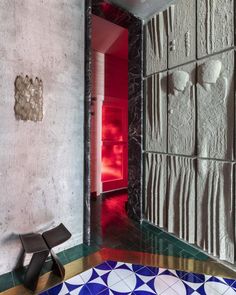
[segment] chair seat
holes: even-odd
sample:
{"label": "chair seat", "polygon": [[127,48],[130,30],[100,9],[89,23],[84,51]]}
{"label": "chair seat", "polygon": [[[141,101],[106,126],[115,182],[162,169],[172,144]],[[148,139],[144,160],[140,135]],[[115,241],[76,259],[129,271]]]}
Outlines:
{"label": "chair seat", "polygon": [[63,243],[68,240],[71,236],[71,234],[62,223],[60,225],[54,228],[43,233],[42,235],[45,240],[47,244],[50,249]]}
{"label": "chair seat", "polygon": [[28,234],[20,235],[21,242],[25,252],[28,253],[36,253],[41,252],[48,251],[48,249],[47,245],[44,240],[40,234],[30,233],[32,234]]}

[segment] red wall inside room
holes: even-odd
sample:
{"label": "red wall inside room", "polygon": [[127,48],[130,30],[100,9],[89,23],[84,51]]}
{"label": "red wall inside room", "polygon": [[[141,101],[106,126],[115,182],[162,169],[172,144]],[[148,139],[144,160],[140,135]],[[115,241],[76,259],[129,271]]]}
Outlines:
{"label": "red wall inside room", "polygon": [[108,97],[115,97],[128,100],[128,61],[124,59],[120,58],[116,56],[106,54],[105,57],[105,96]]}
{"label": "red wall inside room", "polygon": [[[104,54],[104,79],[95,76],[95,81],[93,82],[97,90],[104,86],[104,100],[102,110],[102,174],[101,178],[103,191],[109,191],[127,187],[128,177],[128,31],[125,29],[109,22],[96,16],[93,16],[93,25],[92,44],[93,50]],[[101,75],[101,71],[97,74]]]}

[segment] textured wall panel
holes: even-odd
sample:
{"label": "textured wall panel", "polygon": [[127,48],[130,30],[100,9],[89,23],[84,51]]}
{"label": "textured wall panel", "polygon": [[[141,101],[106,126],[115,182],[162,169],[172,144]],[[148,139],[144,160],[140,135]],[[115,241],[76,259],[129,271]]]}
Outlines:
{"label": "textured wall panel", "polygon": [[[195,27],[196,21],[196,0],[176,0],[175,10],[172,14],[172,19],[173,25],[171,26],[170,16],[169,19],[169,32],[168,57],[169,55],[168,62],[168,67],[170,68],[187,62],[193,60],[195,60],[196,56],[196,25]],[[169,16],[171,13],[169,11]]]}
{"label": "textured wall panel", "polygon": [[196,160],[189,158],[170,156],[168,156],[168,198],[168,231],[175,234],[179,237],[185,239],[191,243],[195,243],[195,225],[196,221],[195,210],[195,186],[196,164]]}
{"label": "textured wall panel", "polygon": [[197,0],[197,20],[198,42],[197,51],[198,57],[202,57],[222,50],[230,47],[234,45],[234,0]]}
{"label": "textured wall panel", "polygon": [[[24,0],[20,1],[14,0],[1,0],[0,5],[0,19],[5,21],[0,25],[0,50],[1,54],[0,81],[0,91],[1,95],[0,106],[0,168],[0,185],[1,189],[0,208],[0,274],[10,271],[14,268],[21,250],[21,245],[18,234],[46,230],[63,222],[72,234],[72,238],[66,243],[62,245],[61,250],[83,243],[83,204],[84,197],[83,184],[84,174],[83,170],[84,162],[84,36],[84,1],[73,0],[69,2],[65,0],[38,1]],[[14,81],[21,72],[31,76],[38,75],[43,81],[44,115],[43,121],[39,122],[15,120],[14,113]]]}
{"label": "textured wall panel", "polygon": [[192,63],[192,64],[179,68],[171,72],[168,77],[169,81],[168,83],[169,87],[168,104],[168,153],[176,154],[189,155],[195,155],[195,147],[196,111],[195,105],[196,97],[195,92],[196,94],[195,84],[196,86],[196,63]]}
{"label": "textured wall panel", "polygon": [[235,212],[233,191],[233,165],[229,163],[205,160],[198,160],[197,185],[197,244],[204,249],[215,256],[219,256],[220,258],[229,262],[234,263],[235,259],[235,239],[234,232],[235,228],[234,217]]}
{"label": "textured wall panel", "polygon": [[167,223],[166,214],[167,210],[166,193],[166,174],[167,170],[166,161],[166,155],[161,155],[148,153],[145,158],[146,162],[146,168],[145,173],[146,177],[145,184],[145,195],[144,214],[146,219],[152,223],[161,227],[166,227]]}
{"label": "textured wall panel", "polygon": [[145,83],[146,111],[146,130],[145,149],[148,151],[167,152],[167,80],[167,73],[161,73],[152,76],[146,79]]}
{"label": "textured wall panel", "polygon": [[151,74],[159,72],[159,71],[167,69],[167,12],[161,12],[160,14],[155,16],[146,24],[144,28],[145,40],[145,75],[147,76]]}
{"label": "textured wall panel", "polygon": [[197,98],[198,120],[198,152],[199,156],[209,158],[233,160],[234,120],[234,51],[232,50],[205,60],[199,63],[198,70]]}

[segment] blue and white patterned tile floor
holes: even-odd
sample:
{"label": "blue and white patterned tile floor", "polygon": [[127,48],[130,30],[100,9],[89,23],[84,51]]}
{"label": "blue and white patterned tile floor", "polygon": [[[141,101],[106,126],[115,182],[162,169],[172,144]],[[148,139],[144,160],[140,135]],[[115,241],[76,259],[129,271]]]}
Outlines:
{"label": "blue and white patterned tile floor", "polygon": [[228,279],[217,277],[174,270],[136,265],[127,263],[110,261],[106,261],[96,267],[82,273],[53,288],[42,293],[39,295],[124,295],[150,295],[154,294],[171,295],[188,295],[192,294],[211,295],[217,295],[222,294],[227,295],[236,294],[236,280]]}

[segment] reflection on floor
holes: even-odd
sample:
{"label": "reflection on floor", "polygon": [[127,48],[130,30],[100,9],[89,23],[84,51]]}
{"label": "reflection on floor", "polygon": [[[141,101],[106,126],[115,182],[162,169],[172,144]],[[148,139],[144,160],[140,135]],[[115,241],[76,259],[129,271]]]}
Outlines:
{"label": "reflection on floor", "polygon": [[145,252],[149,253],[186,258],[193,258],[199,260],[207,260],[208,256],[196,248],[191,246],[184,242],[179,240],[173,236],[166,233],[165,232],[146,223],[141,225],[129,219],[126,214],[125,209],[125,204],[127,200],[127,194],[121,194],[117,193],[116,195],[111,195],[110,197],[106,197],[103,201],[99,199],[92,201],[92,246],[108,247],[111,248]]}
{"label": "reflection on floor", "polygon": [[[188,294],[215,294],[213,295],[224,294],[229,295],[235,292],[235,282],[236,276],[235,272],[223,265],[210,258],[199,250],[181,241],[159,229],[153,227],[146,223],[141,225],[128,219],[125,212],[125,203],[127,199],[127,194],[120,194],[112,197],[105,198],[102,202],[100,198],[92,202],[92,246],[80,245],[60,253],[60,258],[65,265],[66,272],[65,281],[66,281],[94,267],[107,261],[123,261],[128,264],[129,272],[134,270],[129,264],[137,264],[141,266],[158,267],[152,279],[158,282],[158,289],[161,284],[168,287],[168,292],[164,295],[179,294],[183,295]],[[133,273],[130,273],[129,278],[133,278],[135,282],[124,281],[126,288],[131,288],[134,292],[129,289],[128,294],[138,295],[157,294],[162,294],[159,289],[159,293],[147,293],[143,290],[135,290],[135,288],[144,288],[141,282],[142,280],[148,287],[153,288],[153,283],[148,284],[150,278],[140,277]],[[45,274],[41,276],[39,282],[36,294],[48,289],[59,284],[61,280],[50,272],[51,266],[51,261],[48,261],[48,265],[45,266]],[[2,295],[29,295],[33,293],[19,285],[0,294]],[[88,295],[99,294],[88,292],[87,286],[83,288],[88,293],[79,293],[77,289],[78,284],[75,281],[75,289],[71,291],[65,290],[67,293],[55,293],[46,292],[47,295],[52,294],[86,294]],[[176,280],[176,287],[187,284],[190,288],[188,293],[178,293],[181,288],[174,291],[172,281]],[[100,293],[103,294],[116,295],[121,294],[116,289],[109,293]],[[104,285],[113,287],[113,285],[107,285],[110,274],[107,273]],[[118,278],[121,278],[118,285],[123,286],[121,275],[117,273]],[[211,277],[194,275],[197,273],[210,276]],[[16,272],[12,273],[15,282],[16,280]],[[162,269],[169,269],[168,274]],[[195,273],[189,275],[182,272]],[[160,277],[158,278],[154,277],[157,273]],[[100,276],[102,272],[96,273]],[[101,282],[100,277],[96,279]],[[224,280],[220,278],[226,278],[229,280]],[[83,280],[83,284],[87,283]]]}
{"label": "reflection on floor", "polygon": [[41,295],[98,295],[119,295],[151,295],[159,294],[166,295],[215,294],[220,294],[231,295],[236,294],[236,281],[231,279],[225,279],[218,277],[175,270],[170,270],[162,268],[150,267],[139,265],[120,262],[107,261],[78,275],[40,294]]}

